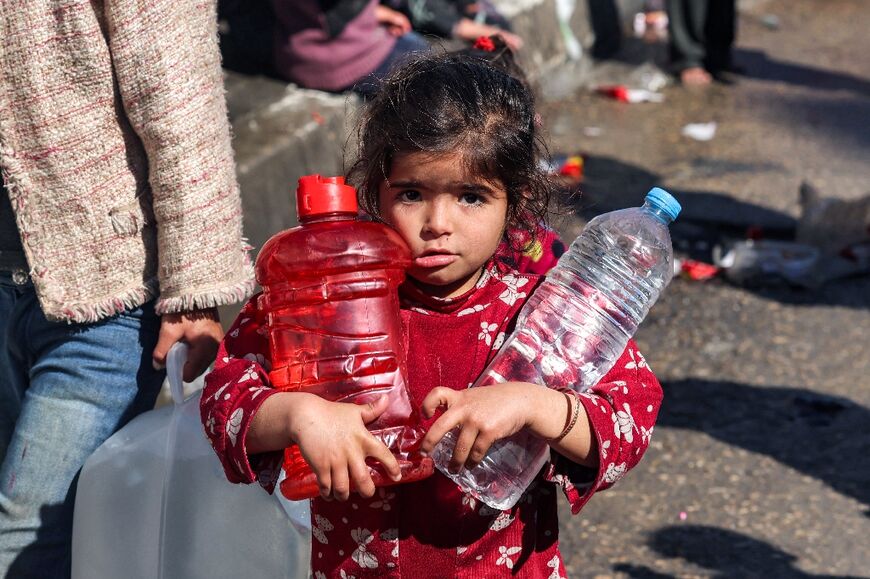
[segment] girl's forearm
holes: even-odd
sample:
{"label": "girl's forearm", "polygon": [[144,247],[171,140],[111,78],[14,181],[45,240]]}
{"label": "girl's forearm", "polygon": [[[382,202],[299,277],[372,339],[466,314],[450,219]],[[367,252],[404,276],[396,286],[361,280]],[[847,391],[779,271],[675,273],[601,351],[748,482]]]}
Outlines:
{"label": "girl's forearm", "polygon": [[300,403],[300,397],[309,396],[309,394],[293,392],[279,392],[266,399],[259,408],[253,418],[246,439],[246,450],[248,454],[254,454],[272,451],[282,450],[294,443],[292,435],[292,408]]}
{"label": "girl's forearm", "polygon": [[[576,396],[568,396],[557,390],[545,388],[536,397],[539,401],[535,406],[533,415],[527,427],[533,434],[546,440],[552,449],[574,462],[592,468],[597,468],[599,463],[597,440],[592,431],[591,424],[584,407]],[[572,419],[576,410],[577,418],[570,430],[561,440],[555,441]],[[568,397],[571,403],[569,407]]]}

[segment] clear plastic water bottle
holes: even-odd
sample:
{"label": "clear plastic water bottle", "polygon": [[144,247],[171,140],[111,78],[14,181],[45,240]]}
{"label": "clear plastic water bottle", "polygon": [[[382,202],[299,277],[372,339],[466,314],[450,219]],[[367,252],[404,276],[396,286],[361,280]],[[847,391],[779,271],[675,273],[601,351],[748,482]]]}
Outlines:
{"label": "clear plastic water bottle", "polygon": [[[492,385],[508,381],[520,381],[584,391],[597,383],[612,367],[673,275],[672,247],[668,226],[679,214],[681,207],[674,197],[662,189],[654,188],[646,195],[644,206],[616,211],[596,217],[586,227],[520,311],[516,328],[487,368],[471,387]],[[456,430],[447,434],[432,452],[436,466],[463,489],[493,508],[508,509],[515,504],[549,458],[548,442],[522,431],[495,443],[479,466],[452,474],[446,469],[455,448]]]}

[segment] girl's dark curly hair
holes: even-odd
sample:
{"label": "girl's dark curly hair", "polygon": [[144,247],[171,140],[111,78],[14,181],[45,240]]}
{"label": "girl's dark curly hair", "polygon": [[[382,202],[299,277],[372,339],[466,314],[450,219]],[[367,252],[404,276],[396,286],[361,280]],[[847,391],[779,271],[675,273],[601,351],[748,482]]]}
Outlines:
{"label": "girl's dark curly hair", "polygon": [[[507,241],[517,250],[534,241],[538,226],[546,217],[551,186],[539,160],[546,158],[546,147],[537,134],[534,99],[525,82],[485,58],[465,53],[428,54],[417,58],[386,79],[363,113],[358,129],[358,155],[349,172],[349,178],[358,188],[361,206],[373,217],[379,218],[379,186],[390,175],[392,159],[398,154],[417,152],[439,153],[461,151],[469,172],[485,179],[498,179],[506,191],[508,208],[506,228]],[[513,229],[518,235],[508,235]]]}

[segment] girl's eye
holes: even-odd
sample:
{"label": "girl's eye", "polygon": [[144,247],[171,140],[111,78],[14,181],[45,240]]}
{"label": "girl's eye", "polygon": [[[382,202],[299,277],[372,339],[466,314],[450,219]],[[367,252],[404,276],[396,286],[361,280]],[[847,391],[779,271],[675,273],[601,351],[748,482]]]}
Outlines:
{"label": "girl's eye", "polygon": [[418,191],[414,190],[405,190],[400,192],[397,196],[397,200],[404,202],[413,202],[420,201],[422,197]]}
{"label": "girl's eye", "polygon": [[474,193],[464,193],[461,197],[461,202],[466,205],[470,205],[475,206],[484,204],[484,198],[480,194]]}

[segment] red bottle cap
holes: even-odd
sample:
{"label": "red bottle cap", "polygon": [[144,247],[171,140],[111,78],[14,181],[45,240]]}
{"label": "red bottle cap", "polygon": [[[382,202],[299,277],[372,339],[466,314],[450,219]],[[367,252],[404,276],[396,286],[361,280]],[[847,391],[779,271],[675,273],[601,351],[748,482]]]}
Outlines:
{"label": "red bottle cap", "polygon": [[345,184],[344,177],[325,177],[316,174],[300,177],[296,193],[297,207],[297,216],[300,221],[319,215],[334,213],[350,213],[357,214],[358,206],[355,188]]}

